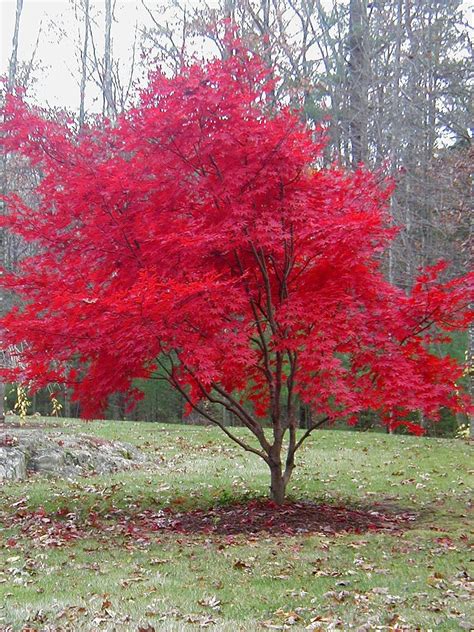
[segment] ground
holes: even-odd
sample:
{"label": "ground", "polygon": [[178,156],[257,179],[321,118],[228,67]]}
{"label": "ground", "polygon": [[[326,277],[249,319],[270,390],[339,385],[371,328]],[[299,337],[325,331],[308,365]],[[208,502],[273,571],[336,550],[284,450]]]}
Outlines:
{"label": "ground", "polygon": [[[0,487],[0,630],[110,630],[175,631],[207,628],[222,631],[250,631],[270,629],[313,630],[470,630],[474,620],[469,598],[472,583],[469,576],[470,459],[472,447],[462,441],[393,436],[339,431],[318,431],[300,453],[291,491],[292,502],[280,512],[262,499],[267,491],[268,473],[257,457],[241,451],[215,429],[125,422],[85,422],[66,420],[60,422],[65,431],[130,442],[149,454],[156,463],[130,471],[69,481],[37,478]],[[44,419],[46,428],[58,422]]]}

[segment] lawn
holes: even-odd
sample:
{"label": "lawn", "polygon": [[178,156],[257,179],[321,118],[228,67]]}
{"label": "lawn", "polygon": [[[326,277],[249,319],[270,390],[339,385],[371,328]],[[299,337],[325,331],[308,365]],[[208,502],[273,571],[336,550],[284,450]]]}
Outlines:
{"label": "lawn", "polygon": [[249,631],[271,629],[312,630],[468,630],[473,628],[472,585],[469,575],[469,515],[472,484],[471,446],[460,440],[434,439],[339,431],[319,430],[300,452],[290,492],[292,499],[360,510],[374,510],[411,517],[395,531],[362,529],[358,533],[328,529],[315,533],[192,533],[144,528],[143,516],[229,506],[234,500],[244,503],[266,495],[268,472],[254,455],[242,452],[215,429],[126,422],[82,422],[75,420],[41,420],[47,433],[58,422],[65,432],[80,432],[133,443],[151,455],[154,465],[124,473],[67,481],[36,478],[0,487],[0,630],[195,630]]}

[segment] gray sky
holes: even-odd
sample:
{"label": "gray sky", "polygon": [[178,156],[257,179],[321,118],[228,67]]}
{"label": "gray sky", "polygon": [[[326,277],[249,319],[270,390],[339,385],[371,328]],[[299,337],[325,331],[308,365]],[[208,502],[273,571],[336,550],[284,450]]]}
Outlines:
{"label": "gray sky", "polygon": [[[41,65],[41,69],[36,74],[38,81],[33,87],[32,94],[39,103],[55,106],[65,106],[77,110],[79,103],[79,71],[78,48],[80,33],[72,4],[69,0],[24,0],[19,39],[19,61],[27,62],[31,59],[39,33],[39,43],[36,55],[36,63]],[[113,25],[113,44],[115,52],[121,58],[125,70],[129,56],[128,52],[133,44],[135,22],[149,24],[149,18],[139,0],[117,0],[115,13],[117,21]],[[1,75],[7,72],[11,50],[16,6],[15,0],[0,0],[2,29],[1,48]],[[96,0],[91,0],[92,10],[100,25],[103,21],[104,3]],[[100,102],[93,106],[93,99],[98,97],[89,86],[89,109],[100,109]],[[96,42],[100,52],[102,43],[101,38]]]}
{"label": "gray sky", "polygon": [[[20,29],[18,56],[20,62],[28,63],[33,55],[37,41],[39,41],[35,59],[40,68],[36,74],[37,82],[29,91],[30,98],[43,105],[65,107],[75,110],[79,108],[79,82],[80,78],[79,45],[83,36],[83,26],[77,21],[72,0],[24,0]],[[128,76],[136,23],[139,27],[152,26],[152,21],[141,0],[115,0],[114,20],[112,31],[114,58],[120,60],[120,68],[124,78]],[[1,53],[0,76],[7,73],[11,50],[16,8],[16,0],[0,0],[1,16]],[[90,0],[91,16],[97,23],[96,38],[97,55],[102,55],[104,12],[104,0]],[[101,111],[101,101],[98,90],[90,82],[87,87],[86,109],[93,111]],[[160,4],[155,0],[145,0],[148,7],[153,8]],[[184,0],[190,6],[198,6],[201,0]],[[218,5],[218,0],[207,0],[207,6]]]}

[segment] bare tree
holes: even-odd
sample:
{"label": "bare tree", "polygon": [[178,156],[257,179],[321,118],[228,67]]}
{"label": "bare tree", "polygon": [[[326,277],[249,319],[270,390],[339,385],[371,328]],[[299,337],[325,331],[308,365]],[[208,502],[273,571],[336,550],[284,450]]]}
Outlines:
{"label": "bare tree", "polygon": [[115,101],[113,93],[112,72],[112,43],[111,34],[113,15],[112,0],[105,0],[105,18],[103,70],[103,113],[110,118],[114,118],[116,114]]}
{"label": "bare tree", "polygon": [[[137,23],[134,29],[134,40],[125,60],[119,58],[114,55],[112,31],[112,26],[115,19],[115,2],[108,0],[104,6],[104,15],[97,11],[95,5],[88,0],[72,0],[77,13],[81,16],[80,21],[83,34],[79,39],[80,43],[78,50],[80,63],[80,93],[79,126],[83,126],[85,122],[85,110],[86,92],[89,81],[99,89],[102,102],[102,111],[103,115],[113,120],[127,108],[132,92],[132,88],[138,65],[137,54],[139,28]],[[99,42],[103,40],[103,48]]]}
{"label": "bare tree", "polygon": [[348,46],[348,79],[349,101],[349,125],[353,167],[357,167],[359,163],[366,162],[368,157],[368,139],[367,135],[368,121],[368,73],[367,36],[368,28],[366,0],[350,0],[349,12],[350,16],[349,23]]}
{"label": "bare tree", "polygon": [[18,61],[18,49],[19,39],[20,23],[23,7],[23,0],[16,0],[16,9],[14,30],[12,42],[12,51],[9,65],[8,86],[10,92],[16,80]]}
{"label": "bare tree", "polygon": [[79,126],[81,128],[83,127],[85,120],[85,99],[88,70],[88,57],[90,25],[90,4],[89,0],[83,0],[84,16],[84,31],[82,48],[81,53],[81,71],[80,94]]}

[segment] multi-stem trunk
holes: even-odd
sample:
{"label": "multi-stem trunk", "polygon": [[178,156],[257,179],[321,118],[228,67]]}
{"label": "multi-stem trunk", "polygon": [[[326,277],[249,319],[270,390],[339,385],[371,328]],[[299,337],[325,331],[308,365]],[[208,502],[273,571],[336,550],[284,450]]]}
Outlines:
{"label": "multi-stem trunk", "polygon": [[271,479],[270,492],[270,496],[273,501],[278,504],[283,504],[285,500],[286,488],[288,480],[284,478],[281,462],[280,462],[270,464]]}
{"label": "multi-stem trunk", "polygon": [[277,444],[272,445],[272,450],[268,464],[270,469],[271,478],[270,491],[270,498],[276,503],[280,505],[285,502],[286,492],[287,486],[294,468],[294,454],[292,451],[292,446],[290,446],[286,460],[285,467],[283,467],[281,456],[281,445]]}

